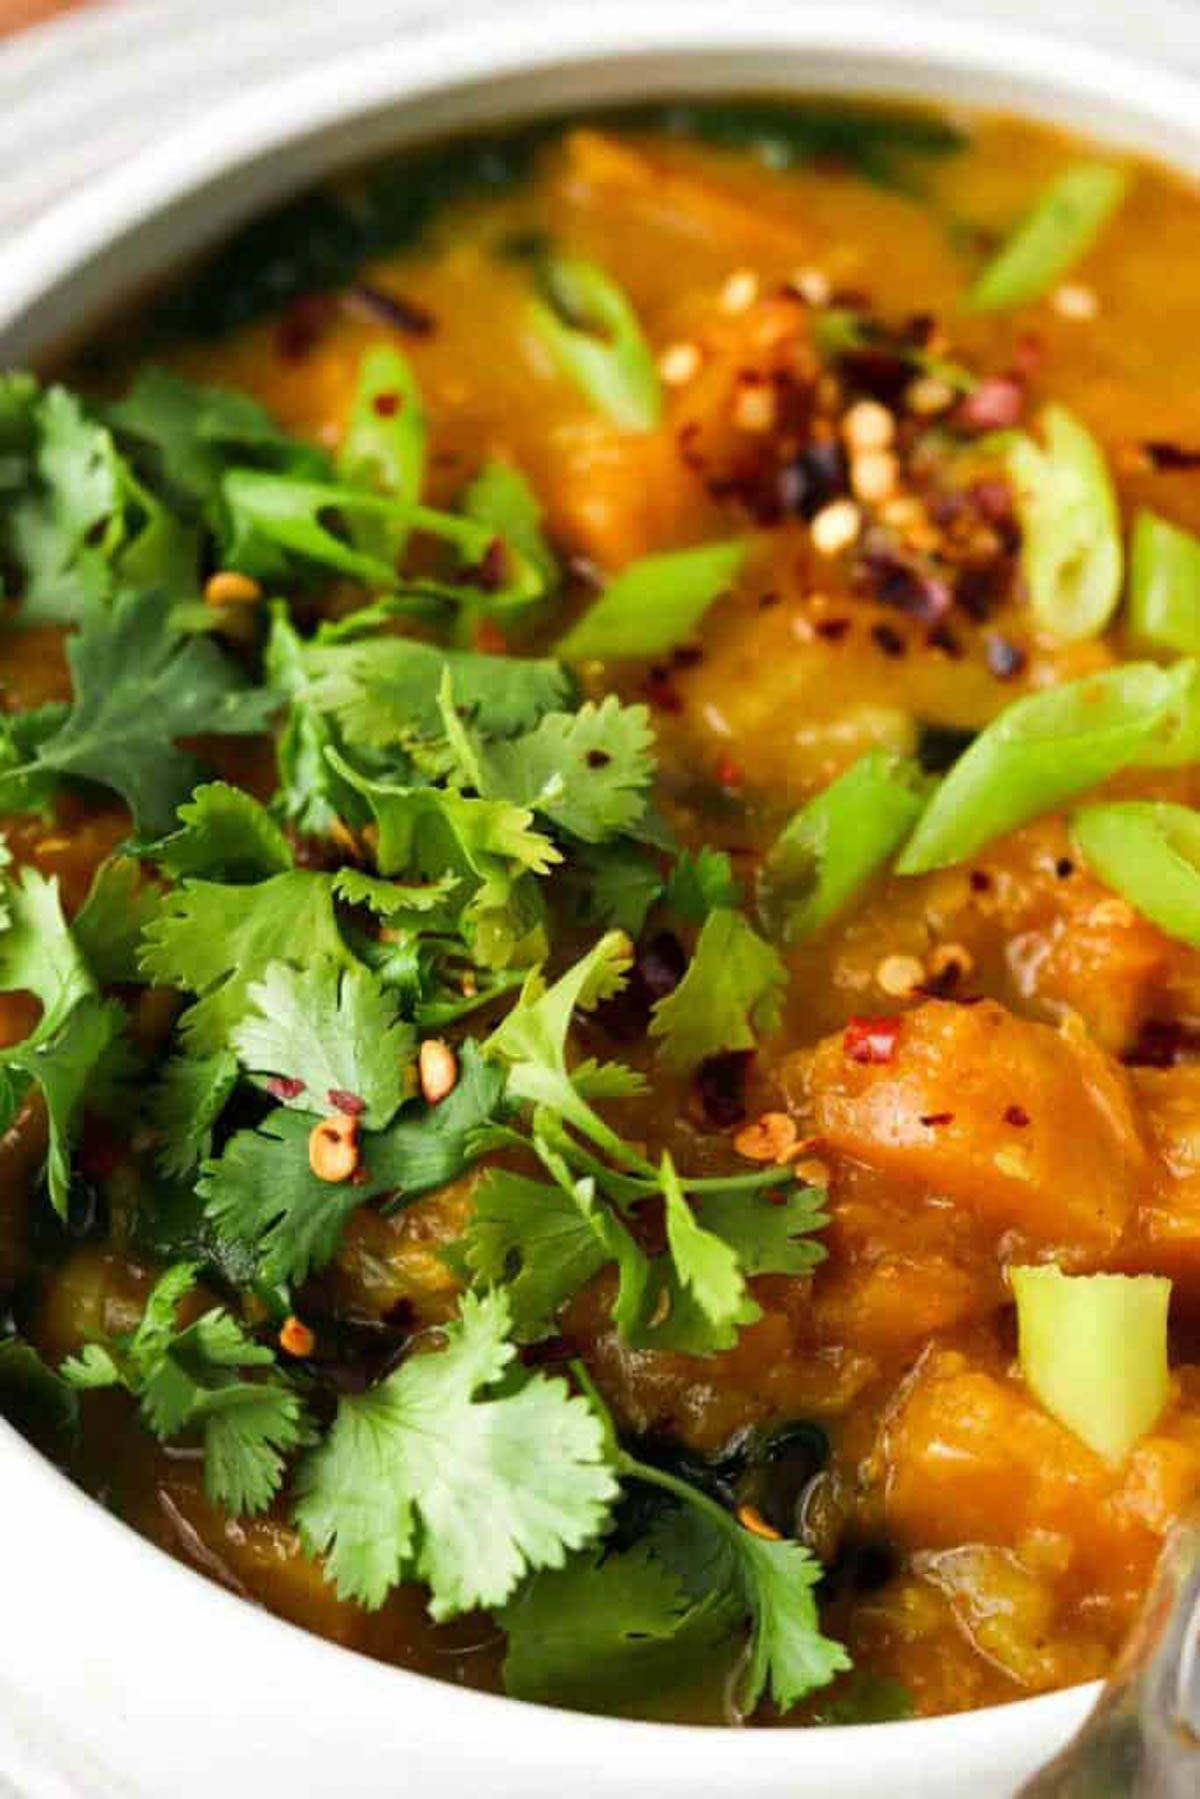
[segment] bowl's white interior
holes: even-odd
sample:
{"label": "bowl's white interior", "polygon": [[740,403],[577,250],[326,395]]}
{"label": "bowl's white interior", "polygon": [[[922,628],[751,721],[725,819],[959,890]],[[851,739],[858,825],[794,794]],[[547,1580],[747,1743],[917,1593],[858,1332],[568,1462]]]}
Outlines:
{"label": "bowl's white interior", "polygon": [[[288,1794],[300,1799],[346,1793],[457,1799],[485,1786],[491,1799],[559,1799],[564,1787],[594,1799],[644,1792],[656,1799],[719,1799],[746,1790],[829,1799],[887,1791],[890,1799],[1004,1795],[1062,1740],[1087,1707],[1087,1690],[1050,1696],[991,1712],[880,1728],[816,1732],[720,1732],[584,1718],[472,1694],[349,1655],[246,1606],[149,1547],[76,1491],[9,1430],[0,1425],[5,1504],[0,1581],[12,1627],[0,1647],[0,1716],[88,1795]],[[681,11],[667,20],[628,4],[470,27],[406,48],[395,43],[251,96],[64,203],[6,251],[0,270],[0,367],[44,357],[241,220],[322,174],[417,139],[542,112],[657,95],[756,89],[906,95],[1026,111],[1200,171],[1200,89],[1107,56],[980,25],[866,10],[750,5],[736,9]]]}

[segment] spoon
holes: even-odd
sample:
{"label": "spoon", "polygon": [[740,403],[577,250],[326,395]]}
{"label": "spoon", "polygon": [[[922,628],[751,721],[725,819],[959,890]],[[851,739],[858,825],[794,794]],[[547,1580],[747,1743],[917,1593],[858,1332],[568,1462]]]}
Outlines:
{"label": "spoon", "polygon": [[1200,1794],[1200,1505],[1195,1505],[1167,1536],[1146,1601],[1092,1713],[1064,1751],[1020,1789],[1018,1799],[1197,1799]]}

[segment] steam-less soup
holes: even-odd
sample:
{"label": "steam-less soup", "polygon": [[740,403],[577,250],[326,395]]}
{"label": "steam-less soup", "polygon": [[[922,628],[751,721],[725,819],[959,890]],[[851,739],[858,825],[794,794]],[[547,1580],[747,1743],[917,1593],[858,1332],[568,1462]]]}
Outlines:
{"label": "steam-less soup", "polygon": [[1200,358],[1196,193],[1163,171],[1019,121],[760,99],[668,107],[424,150],[259,221],[62,377],[0,381],[3,898],[0,1267],[9,1333],[0,1350],[5,1408],[104,1505],[191,1566],[311,1630],[409,1668],[554,1704],[714,1723],[833,1723],[980,1707],[1104,1674],[1135,1611],[1165,1531],[1200,1485],[1200,821]]}

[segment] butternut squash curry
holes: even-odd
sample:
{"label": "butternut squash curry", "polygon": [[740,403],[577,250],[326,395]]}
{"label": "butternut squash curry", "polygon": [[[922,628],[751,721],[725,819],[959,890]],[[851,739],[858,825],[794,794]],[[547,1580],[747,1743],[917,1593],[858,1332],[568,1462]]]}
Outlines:
{"label": "butternut squash curry", "polygon": [[248,229],[56,381],[13,372],[0,385],[2,999],[0,1239],[5,1407],[99,1500],[172,1554],[285,1618],[386,1661],[530,1700],[665,1719],[814,1725],[979,1707],[1102,1675],[1123,1638],[1167,1527],[1200,1486],[1200,361],[1197,193],[1163,171],[1006,119],[759,98],[556,121],[420,153],[300,199]]}

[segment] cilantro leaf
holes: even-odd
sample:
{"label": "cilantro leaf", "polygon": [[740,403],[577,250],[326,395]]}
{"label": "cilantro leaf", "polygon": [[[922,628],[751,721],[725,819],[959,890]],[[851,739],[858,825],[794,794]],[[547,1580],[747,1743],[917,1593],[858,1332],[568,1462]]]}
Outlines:
{"label": "cilantro leaf", "polygon": [[657,858],[635,843],[620,838],[602,845],[579,845],[555,878],[555,891],[561,898],[572,921],[582,929],[622,931],[635,940],[640,934],[650,911],[662,894],[664,885]]}
{"label": "cilantro leaf", "polygon": [[281,1075],[302,1085],[285,1103],[310,1113],[344,1109],[339,1096],[348,1095],[362,1102],[362,1126],[375,1131],[385,1126],[415,1087],[414,1060],[417,1038],[412,1026],[399,1020],[397,1005],[367,968],[318,956],[301,969],[280,961],[269,964],[261,981],[247,988],[251,1008],[233,1032],[232,1042],[245,1068],[258,1075]]}
{"label": "cilantro leaf", "polygon": [[74,1437],[78,1428],[78,1399],[75,1390],[44,1362],[36,1350],[21,1338],[10,1337],[0,1341],[0,1414],[16,1427],[39,1442],[60,1435]]}
{"label": "cilantro leaf", "polygon": [[722,1051],[754,1049],[759,1031],[769,1031],[777,1020],[786,971],[776,952],[756,933],[739,913],[722,907],[710,912],[702,929],[691,963],[678,987],[654,1006],[650,1034],[660,1039],[660,1065],[673,1072],[688,1073],[706,1059]]}
{"label": "cilantro leaf", "polygon": [[[616,1064],[600,1068],[588,1061],[569,1074],[566,1061],[567,1038],[574,1009],[589,1010],[621,988],[632,959],[632,946],[621,932],[608,933],[548,989],[537,970],[529,976],[514,1007],[487,1041],[486,1051],[509,1065],[508,1089],[512,1096],[549,1109],[623,1164],[648,1167],[598,1115],[587,1102],[589,1085],[597,1097],[636,1093],[641,1087],[640,1078]],[[607,1083],[606,1095],[595,1092]]]}
{"label": "cilantro leaf", "polygon": [[177,805],[192,791],[202,771],[194,754],[179,747],[175,740],[205,732],[221,735],[261,731],[265,727],[267,695],[247,689],[240,675],[211,642],[181,634],[170,620],[171,601],[164,592],[119,594],[109,611],[90,607],[67,649],[75,693],[70,713],[55,733],[38,744],[29,769],[0,775],[0,807],[11,804],[13,784],[31,772],[83,778],[115,790],[130,807],[137,833],[154,835],[171,828]]}
{"label": "cilantro leaf", "polygon": [[63,1218],[67,1211],[71,1156],[86,1101],[99,1111],[110,1103],[114,1085],[131,1072],[131,1057],[123,1036],[128,1021],[125,1009],[117,1002],[88,995],[81,999],[52,1034],[39,1029],[23,1044],[3,1052],[1,1059],[8,1068],[19,1070],[41,1087],[49,1121],[48,1180],[52,1204]]}
{"label": "cilantro leaf", "polygon": [[69,714],[70,706],[65,702],[49,702],[43,705],[15,713],[0,713],[0,775],[7,809],[15,813],[43,811],[48,807],[58,786],[58,778],[52,769],[37,767],[37,752],[40,745],[56,734]]}
{"label": "cilantro leaf", "polygon": [[167,897],[159,915],[145,931],[141,961],[143,973],[158,983],[192,991],[199,996],[183,1017],[182,1034],[189,1049],[195,1056],[214,1057],[226,1049],[231,1033],[248,1010],[250,985],[261,979],[270,963],[285,960],[302,965],[322,956],[347,968],[353,960],[340,935],[334,911],[332,877],[316,872],[292,870],[247,887],[189,879]]}
{"label": "cilantro leaf", "polygon": [[176,878],[192,875],[236,883],[258,881],[293,868],[293,857],[286,839],[265,808],[247,792],[219,780],[197,787],[188,802],[177,809],[181,826],[144,851]]}
{"label": "cilantro leaf", "polygon": [[460,1081],[440,1105],[413,1107],[383,1132],[365,1131],[360,1139],[362,1184],[333,1185],[313,1175],[307,1154],[312,1118],[280,1106],[256,1129],[236,1132],[217,1159],[205,1163],[200,1182],[207,1212],[223,1239],[254,1254],[263,1280],[301,1282],[313,1268],[324,1267],[336,1252],[347,1217],[363,1203],[387,1193],[404,1205],[459,1176],[474,1158],[476,1138],[496,1118],[501,1104],[502,1076],[485,1062],[473,1044],[465,1045],[460,1060]]}
{"label": "cilantro leaf", "polygon": [[325,643],[318,640],[297,646],[298,670],[308,684],[307,701],[319,712],[331,714],[350,745],[383,749],[441,736],[439,694],[445,673],[449,669],[456,704],[480,732],[490,736],[505,736],[532,728],[544,713],[560,708],[571,692],[570,678],[558,662],[442,650],[416,640],[390,636],[345,643]]}
{"label": "cilantro leaf", "polygon": [[162,895],[156,886],[143,880],[137,859],[119,855],[107,858],[97,870],[84,905],[73,919],[72,934],[96,980],[102,984],[135,983],[140,979],[137,963],[138,948],[143,930],[157,915]]}
{"label": "cilantro leaf", "polygon": [[730,1327],[753,1321],[759,1310],[749,1299],[736,1252],[721,1237],[701,1225],[684,1195],[670,1158],[664,1154],[662,1170],[667,1240],[680,1284],[715,1332],[723,1336]]}
{"label": "cilantro leaf", "polygon": [[224,1049],[209,1055],[177,1054],[168,1060],[150,1099],[150,1116],[162,1139],[158,1159],[164,1174],[185,1177],[211,1150],[213,1129],[237,1083],[238,1069],[236,1056]]}
{"label": "cilantro leaf", "polygon": [[716,1591],[695,1603],[644,1541],[620,1554],[592,1548],[573,1556],[561,1570],[539,1572],[526,1581],[497,1617],[509,1637],[503,1672],[506,1692],[519,1699],[583,1710],[644,1700],[649,1693],[665,1693],[711,1666],[740,1624],[740,1610],[734,1598]]}
{"label": "cilantro leaf", "polygon": [[612,580],[584,615],[556,645],[556,653],[566,661],[576,663],[594,658],[629,659],[660,655],[690,636],[716,598],[734,584],[749,547],[740,539],[648,556],[633,563]]}
{"label": "cilantro leaf", "polygon": [[[86,1345],[79,1355],[64,1362],[62,1376],[81,1391],[120,1385],[137,1399],[149,1427],[163,1440],[197,1429],[204,1442],[206,1490],[213,1501],[235,1515],[264,1511],[281,1485],[287,1453],[312,1439],[299,1397],[274,1370],[273,1351],[250,1340],[232,1315],[215,1308],[180,1329],[176,1311],[195,1286],[196,1269],[183,1262],[166,1271],[148,1297],[141,1323],[133,1333]],[[242,1370],[263,1370],[263,1380],[243,1381]]]}
{"label": "cilantro leaf", "polygon": [[511,1311],[513,1337],[520,1343],[536,1342],[555,1333],[560,1307],[612,1259],[588,1213],[563,1186],[530,1179],[505,1169],[489,1168],[474,1191],[474,1214],[463,1240],[463,1262],[477,1285],[485,1287],[504,1285]]}
{"label": "cilantro leaf", "polygon": [[6,927],[0,934],[0,992],[24,991],[32,994],[41,1002],[43,1010],[37,1034],[49,1035],[61,1025],[77,1002],[96,991],[92,973],[62,913],[57,877],[47,878],[30,865],[13,881],[5,883],[4,896],[8,911]]}
{"label": "cilantro leaf", "polygon": [[774,1273],[797,1275],[808,1273],[825,1259],[826,1251],[811,1235],[829,1222],[822,1208],[825,1195],[822,1189],[802,1186],[793,1182],[779,1193],[749,1192],[732,1187],[695,1195],[696,1214],[706,1231],[728,1244],[745,1276]]}
{"label": "cilantro leaf", "polygon": [[327,1572],[341,1594],[376,1608],[399,1580],[416,1575],[430,1587],[430,1613],[439,1621],[480,1605],[502,1605],[526,1570],[563,1565],[567,1551],[580,1547],[600,1530],[618,1487],[606,1462],[604,1430],[585,1399],[570,1396],[565,1384],[536,1373],[513,1385],[515,1349],[507,1339],[509,1313],[503,1295],[465,1295],[459,1320],[447,1327],[444,1352],[410,1359],[369,1393],[342,1399],[328,1439],[299,1466],[295,1515],[307,1550],[326,1557]]}
{"label": "cilantro leaf", "polygon": [[326,453],[283,432],[259,403],[245,393],[194,384],[167,368],[148,365],[140,370],[126,398],[108,409],[108,422],[121,440],[131,442],[141,455],[153,457],[155,475],[167,488],[174,502],[207,520],[213,530],[221,530],[220,484],[233,452],[238,460],[292,474],[322,476],[330,471]]}
{"label": "cilantro leaf", "polygon": [[738,908],[742,901],[741,887],[733,873],[731,860],[727,853],[704,845],[696,853],[686,849],[677,858],[663,894],[663,902],[667,909],[685,922],[701,925],[713,910]]}
{"label": "cilantro leaf", "polygon": [[539,811],[561,829],[588,843],[596,844],[630,829],[645,811],[645,794],[654,773],[654,738],[645,706],[624,706],[611,694],[598,706],[589,701],[575,713],[555,712],[545,715],[533,732],[513,739],[471,744],[469,766],[461,771],[485,798],[506,800]]}

